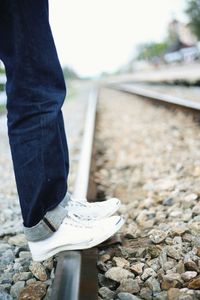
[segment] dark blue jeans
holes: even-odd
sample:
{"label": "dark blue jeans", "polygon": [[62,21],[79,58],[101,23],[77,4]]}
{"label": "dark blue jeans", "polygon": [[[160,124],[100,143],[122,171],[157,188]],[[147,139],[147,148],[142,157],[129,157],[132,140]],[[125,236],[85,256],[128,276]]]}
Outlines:
{"label": "dark blue jeans", "polygon": [[67,180],[69,169],[69,165],[68,150],[61,108],[66,95],[66,90],[64,78],[55,47],[48,19],[48,0],[0,0],[0,59],[4,62],[7,78],[6,90],[7,94],[8,128],[8,132],[17,186],[24,224],[24,226],[29,227],[36,225],[43,217],[46,212],[56,207],[63,199],[67,191]]}

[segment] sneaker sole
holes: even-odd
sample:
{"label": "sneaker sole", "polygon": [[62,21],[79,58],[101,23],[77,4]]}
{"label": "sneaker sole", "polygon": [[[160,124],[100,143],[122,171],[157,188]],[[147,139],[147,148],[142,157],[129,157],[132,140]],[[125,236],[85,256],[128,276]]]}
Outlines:
{"label": "sneaker sole", "polygon": [[98,239],[92,240],[86,243],[82,243],[75,245],[66,245],[58,247],[53,249],[47,253],[42,255],[32,255],[33,260],[39,262],[43,261],[55,255],[60,252],[64,251],[75,250],[82,250],[91,248],[96,246],[102,243],[112,236],[123,226],[124,222],[124,221],[121,217],[118,222],[115,225],[115,226],[112,231],[111,231],[104,236]]}

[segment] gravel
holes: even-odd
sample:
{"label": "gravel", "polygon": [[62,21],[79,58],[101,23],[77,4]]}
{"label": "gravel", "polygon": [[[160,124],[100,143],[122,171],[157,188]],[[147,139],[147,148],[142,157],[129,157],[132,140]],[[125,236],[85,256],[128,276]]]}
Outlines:
{"label": "gravel", "polygon": [[[101,88],[97,120],[97,133],[95,137],[95,146],[98,157],[96,170],[94,175],[97,185],[98,199],[103,200],[110,197],[118,197],[123,202],[119,212],[127,220],[121,231],[122,243],[101,248],[99,255],[99,262],[104,256],[104,268],[99,268],[99,283],[101,287],[106,286],[115,293],[114,299],[174,299],[200,299],[200,190],[200,128],[191,114],[187,114],[177,110],[167,109],[162,106],[155,105],[138,97],[105,88]],[[108,285],[104,277],[109,275],[112,280]],[[99,299],[104,299],[102,293]],[[134,275],[131,279],[130,272]],[[112,284],[113,279],[117,284]],[[120,286],[124,288],[120,292]]]}
{"label": "gravel", "polygon": [[[162,107],[158,107],[133,96],[102,88],[100,96],[98,115],[97,134],[95,142],[98,156],[97,169],[94,176],[98,186],[98,199],[105,199],[113,196],[121,198],[123,204],[119,213],[125,217],[126,223],[121,232],[123,239],[123,244],[101,248],[98,262],[99,274],[99,299],[120,300],[154,299],[161,300],[169,299],[190,300],[200,299],[200,194],[199,190],[200,182],[200,133],[199,126],[194,121],[191,115],[186,115],[181,112],[168,110]],[[22,223],[12,166],[7,136],[6,121],[5,116],[0,116],[0,138],[1,142],[0,165],[0,299],[5,300],[15,299],[50,300],[51,288],[55,272],[56,260],[50,259],[41,263],[36,263],[32,261],[25,237],[22,231]],[[72,168],[69,180],[69,190],[73,188],[80,148],[80,142],[82,134],[82,128],[77,126],[82,124],[86,101],[79,101],[64,107],[64,116],[67,126],[69,139]],[[76,116],[72,113],[76,110]]]}

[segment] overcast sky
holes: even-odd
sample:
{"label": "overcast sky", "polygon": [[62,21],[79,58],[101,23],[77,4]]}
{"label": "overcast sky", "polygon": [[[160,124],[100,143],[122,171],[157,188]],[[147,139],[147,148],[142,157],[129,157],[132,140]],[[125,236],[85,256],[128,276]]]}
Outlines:
{"label": "overcast sky", "polygon": [[184,16],[183,12],[185,5],[185,0],[50,0],[50,20],[61,64],[70,66],[81,76],[88,76],[96,75],[104,71],[113,71],[128,61],[131,57],[137,44],[149,41],[161,41],[164,37],[166,33],[166,27],[173,15],[184,21]]}

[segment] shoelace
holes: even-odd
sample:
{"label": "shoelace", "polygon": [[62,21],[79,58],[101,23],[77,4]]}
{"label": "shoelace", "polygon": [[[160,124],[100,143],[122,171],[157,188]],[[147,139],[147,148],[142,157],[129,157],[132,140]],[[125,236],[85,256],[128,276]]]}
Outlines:
{"label": "shoelace", "polygon": [[[73,197],[72,196],[68,204],[69,207],[79,207],[81,206],[90,209],[94,208],[93,205],[94,205],[93,203],[89,203],[85,198],[79,199],[77,199]],[[93,217],[88,215],[89,216],[85,216],[85,215],[78,212],[75,212],[77,213],[72,215],[76,215],[79,220],[77,221],[82,221],[86,222],[95,221],[96,219],[96,218],[94,215]],[[95,203],[95,208],[102,208],[100,207],[102,206],[97,203]]]}
{"label": "shoelace", "polygon": [[[71,198],[70,205],[75,206],[81,206],[79,205],[91,208],[93,207],[94,203],[89,203],[84,197],[83,201],[82,199]],[[102,206],[97,203],[95,203],[95,206],[100,208]]]}
{"label": "shoelace", "polygon": [[64,224],[69,224],[75,227],[84,228],[92,228],[91,221],[90,223],[90,219],[88,220],[84,220],[84,224],[82,221],[83,221],[81,217],[79,215],[75,215],[75,214],[69,212],[68,214],[69,218],[66,218],[64,222],[66,223]]}
{"label": "shoelace", "polygon": [[78,198],[80,199],[75,198],[72,196],[70,197],[72,201],[78,201],[76,202],[86,203],[84,202],[88,203],[87,199],[85,198]]}

